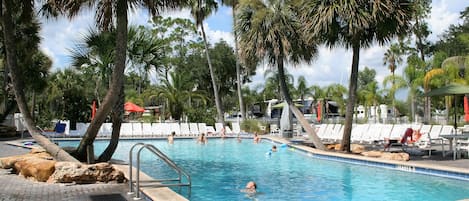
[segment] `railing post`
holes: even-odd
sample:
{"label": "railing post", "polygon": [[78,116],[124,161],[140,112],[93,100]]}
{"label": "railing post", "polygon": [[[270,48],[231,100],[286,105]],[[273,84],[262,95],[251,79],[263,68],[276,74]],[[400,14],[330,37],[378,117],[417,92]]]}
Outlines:
{"label": "railing post", "polygon": [[133,182],[132,178],[133,172],[133,150],[136,146],[140,145],[144,145],[144,143],[136,143],[136,144],[132,146],[129,152],[129,189],[130,191],[126,194],[131,194],[135,193],[133,191]]}

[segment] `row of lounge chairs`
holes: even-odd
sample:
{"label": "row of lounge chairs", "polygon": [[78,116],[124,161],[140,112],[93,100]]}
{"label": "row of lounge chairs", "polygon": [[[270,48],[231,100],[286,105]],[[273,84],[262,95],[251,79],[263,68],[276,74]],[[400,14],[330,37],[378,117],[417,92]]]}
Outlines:
{"label": "row of lounge chairs", "polygon": [[[420,140],[422,142],[429,142],[432,140],[441,140],[440,134],[450,134],[455,132],[453,126],[447,125],[436,125],[406,124],[353,124],[352,126],[351,141],[355,143],[372,144],[372,143],[381,142],[385,139],[397,140],[401,139],[404,133],[407,128],[411,128],[415,130],[420,130],[420,132],[424,134]],[[318,137],[325,141],[340,141],[342,138],[344,126],[341,124],[321,124],[317,129],[317,133]]]}
{"label": "row of lounge chairs", "polygon": [[[206,123],[140,123],[122,123],[120,131],[120,136],[132,138],[133,137],[164,137],[169,136],[172,132],[176,132],[176,136],[189,137],[194,137],[204,133],[208,135],[213,135],[213,136],[225,134],[226,135],[236,135],[241,134],[241,131],[239,123],[232,123],[232,127],[227,126],[223,127],[223,124],[219,123],[215,123],[215,127],[206,125]],[[79,137],[84,135],[90,123],[77,123],[77,130],[71,130],[69,136],[72,137]],[[112,132],[112,123],[103,123],[98,133],[98,137],[110,137]]]}

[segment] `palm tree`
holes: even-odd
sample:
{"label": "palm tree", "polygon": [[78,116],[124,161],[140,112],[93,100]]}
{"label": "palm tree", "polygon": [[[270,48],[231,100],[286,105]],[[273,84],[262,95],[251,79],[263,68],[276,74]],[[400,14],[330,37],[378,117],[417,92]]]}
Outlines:
{"label": "palm tree", "polygon": [[390,41],[396,35],[407,31],[410,24],[412,10],[408,1],[403,1],[383,0],[381,1],[376,0],[366,1],[361,0],[339,1],[326,1],[314,0],[312,1],[304,1],[303,8],[303,18],[306,22],[306,26],[303,26],[304,30],[311,32],[311,40],[320,37],[325,43],[331,47],[335,45],[344,45],[346,49],[351,47],[353,54],[348,96],[347,109],[345,117],[345,123],[344,132],[341,144],[342,150],[350,152],[350,136],[352,128],[353,112],[356,100],[357,90],[358,67],[360,48],[369,47],[372,42],[376,41],[380,44]]}
{"label": "palm tree", "polygon": [[[87,150],[92,147],[93,143],[102,124],[112,109],[119,109],[116,112],[117,115],[121,114],[123,110],[123,104],[120,104],[119,99],[123,97],[123,90],[125,64],[126,60],[127,42],[128,8],[144,7],[150,11],[151,15],[157,15],[163,9],[172,9],[180,6],[186,1],[170,0],[161,0],[157,2],[142,0],[136,1],[118,0],[110,2],[105,2],[96,0],[80,1],[72,1],[50,0],[44,5],[42,10],[50,14],[66,14],[70,18],[77,16],[84,7],[91,9],[96,9],[96,23],[101,30],[106,31],[114,29],[114,23],[116,26],[116,34],[115,61],[112,76],[112,82],[100,108],[88,128],[76,151],[76,157],[83,160],[87,157]],[[121,121],[121,116],[117,116],[113,115],[116,119],[113,118],[113,129],[111,142],[105,152],[112,151],[117,147],[117,141],[119,136]]]}
{"label": "palm tree", "polygon": [[[304,105],[305,104],[304,99],[305,101],[306,96],[310,96],[312,95],[311,90],[311,88],[307,86],[306,80],[304,76],[299,76],[298,79],[298,85],[296,89],[297,92],[300,99],[301,99],[301,103]],[[303,114],[305,112],[303,106],[302,110]]]}
{"label": "palm tree", "polygon": [[234,27],[236,24],[236,13],[239,2],[238,0],[221,0],[221,3],[228,6],[231,6],[232,10],[233,26],[233,31],[235,46],[236,67],[236,72],[237,88],[239,103],[240,109],[242,116],[242,120],[243,122],[246,118],[246,111],[243,99],[242,90],[241,68],[240,62],[239,62],[237,34]]}
{"label": "palm tree", "polygon": [[[27,129],[33,138],[43,147],[56,158],[59,160],[77,161],[67,153],[51,142],[45,137],[41,135],[39,130],[36,127],[28,108],[26,98],[23,90],[25,85],[22,81],[21,72],[18,65],[18,62],[15,32],[16,28],[14,16],[19,13],[22,13],[22,16],[26,16],[24,23],[29,23],[32,16],[32,9],[27,9],[33,7],[28,3],[25,4],[24,10],[20,11],[18,4],[14,4],[14,2],[10,0],[6,0],[0,3],[0,16],[2,24],[4,46],[6,53],[6,61],[7,67],[10,73],[10,76],[13,86],[14,93],[18,107],[24,118]],[[38,50],[37,46],[35,47],[27,47],[33,50]],[[27,2],[25,0],[21,3]]]}
{"label": "palm tree", "polygon": [[285,71],[284,66],[286,62],[297,63],[302,60],[309,61],[316,55],[317,49],[315,42],[306,43],[304,39],[303,33],[300,29],[302,22],[299,18],[296,7],[293,5],[294,1],[284,0],[266,0],[268,1],[256,0],[253,1],[245,0],[240,2],[239,9],[239,14],[235,29],[239,37],[240,55],[245,61],[248,58],[258,58],[260,61],[266,59],[270,65],[276,66],[280,83],[280,87],[284,100],[289,104],[291,109],[303,127],[310,135],[316,148],[321,149],[326,149],[304,117],[302,113],[293,105],[289,90],[285,81]]}
{"label": "palm tree", "polygon": [[359,57],[359,53],[361,48],[369,47],[374,40],[381,44],[390,41],[394,36],[407,31],[410,24],[412,10],[408,2],[404,1],[384,0],[371,0],[330,1],[312,0],[314,1],[304,1],[303,20],[307,23],[302,27],[305,32],[311,32],[310,36],[310,40],[314,41],[318,37],[331,47],[338,45],[344,45],[347,49],[351,48],[353,53],[349,89],[343,138],[341,142],[341,149],[350,153],[350,141],[354,107],[356,100]]}
{"label": "palm tree", "polygon": [[200,27],[204,43],[207,60],[211,77],[215,100],[218,116],[217,121],[225,125],[224,118],[224,113],[221,101],[219,94],[215,76],[214,72],[210,58],[209,51],[209,47],[206,36],[205,30],[203,24],[204,20],[213,12],[218,8],[217,2],[213,0],[190,0],[191,14],[195,21],[197,26]]}
{"label": "palm tree", "polygon": [[166,99],[167,105],[170,113],[174,119],[181,119],[184,109],[190,107],[192,103],[191,102],[196,99],[201,100],[205,105],[206,101],[206,97],[201,91],[194,90],[194,84],[190,82],[189,78],[186,74],[174,72],[169,73],[171,80],[161,79],[162,85],[156,87],[154,96],[149,97],[150,99],[156,97],[162,98]]}
{"label": "palm tree", "polygon": [[[397,65],[402,63],[402,56],[403,52],[399,45],[397,44],[391,44],[391,46],[386,51],[383,58],[383,63],[384,65],[388,65],[388,67],[391,72],[393,79],[395,76],[395,71],[397,67]],[[397,112],[395,107],[395,94],[391,93],[393,111],[395,118]],[[395,83],[395,80],[393,80],[392,85],[396,84]]]}

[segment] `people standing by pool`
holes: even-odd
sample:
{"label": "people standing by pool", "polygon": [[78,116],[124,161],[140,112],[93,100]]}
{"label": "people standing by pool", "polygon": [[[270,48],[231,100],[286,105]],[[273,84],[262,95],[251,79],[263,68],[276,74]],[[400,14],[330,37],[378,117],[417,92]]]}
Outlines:
{"label": "people standing by pool", "polygon": [[239,134],[238,133],[237,138],[238,143],[241,143],[242,141],[242,140]]}
{"label": "people standing by pool", "polygon": [[197,140],[198,144],[199,143],[205,144],[209,142],[208,141],[205,135],[205,133],[202,133]]}
{"label": "people standing by pool", "polygon": [[257,133],[256,131],[254,134],[254,139],[253,140],[255,144],[256,142],[256,144],[260,142],[261,139],[260,138]]}
{"label": "people standing by pool", "polygon": [[175,133],[174,130],[169,137],[168,135],[168,142],[169,144],[173,144],[174,143],[174,139]]}

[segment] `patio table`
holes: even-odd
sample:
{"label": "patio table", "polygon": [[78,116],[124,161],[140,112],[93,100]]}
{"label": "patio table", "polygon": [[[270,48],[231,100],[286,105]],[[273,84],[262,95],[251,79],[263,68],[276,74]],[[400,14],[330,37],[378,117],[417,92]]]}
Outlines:
{"label": "patio table", "polygon": [[456,148],[457,148],[456,144],[458,139],[465,139],[469,138],[469,133],[464,133],[460,134],[456,134],[440,135],[440,137],[447,139],[450,141],[449,148],[449,150],[453,152],[453,160],[456,160],[456,152],[457,152]]}

